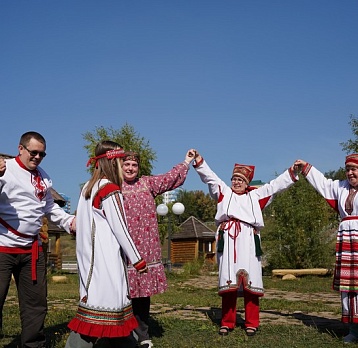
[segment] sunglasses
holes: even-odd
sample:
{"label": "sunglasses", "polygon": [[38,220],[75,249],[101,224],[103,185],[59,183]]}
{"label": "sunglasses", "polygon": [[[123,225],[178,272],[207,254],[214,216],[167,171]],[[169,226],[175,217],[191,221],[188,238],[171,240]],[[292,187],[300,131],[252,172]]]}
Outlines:
{"label": "sunglasses", "polygon": [[31,156],[36,157],[38,155],[42,158],[44,158],[46,156],[46,152],[39,151],[33,150],[29,150],[26,146],[22,144],[23,147],[28,151]]}

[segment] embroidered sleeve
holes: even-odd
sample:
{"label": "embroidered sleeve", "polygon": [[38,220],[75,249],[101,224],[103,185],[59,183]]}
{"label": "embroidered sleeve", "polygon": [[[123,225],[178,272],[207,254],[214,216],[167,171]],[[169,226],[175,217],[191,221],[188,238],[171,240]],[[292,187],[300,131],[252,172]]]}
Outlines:
{"label": "embroidered sleeve", "polygon": [[117,191],[120,191],[120,187],[117,185],[113,183],[107,183],[98,190],[93,200],[92,204],[95,208],[100,209],[101,209],[102,203],[103,200],[111,194]]}

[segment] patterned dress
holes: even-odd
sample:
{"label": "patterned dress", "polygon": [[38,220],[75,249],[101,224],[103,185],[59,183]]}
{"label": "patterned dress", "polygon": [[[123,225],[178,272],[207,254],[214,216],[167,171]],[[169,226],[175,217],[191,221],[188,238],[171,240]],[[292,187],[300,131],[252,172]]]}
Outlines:
{"label": "patterned dress", "polygon": [[128,223],[128,229],[135,244],[141,255],[146,262],[148,267],[148,273],[138,274],[131,264],[128,268],[128,273],[130,288],[130,294],[132,298],[145,297],[149,297],[155,294],[164,292],[167,287],[167,282],[164,269],[162,262],[161,245],[159,235],[155,199],[154,198],[159,195],[172,190],[183,184],[186,178],[189,167],[185,162],[183,162],[173,167],[174,168],[165,174],[150,176],[144,176],[131,182],[124,182],[122,192],[124,199],[124,205]]}

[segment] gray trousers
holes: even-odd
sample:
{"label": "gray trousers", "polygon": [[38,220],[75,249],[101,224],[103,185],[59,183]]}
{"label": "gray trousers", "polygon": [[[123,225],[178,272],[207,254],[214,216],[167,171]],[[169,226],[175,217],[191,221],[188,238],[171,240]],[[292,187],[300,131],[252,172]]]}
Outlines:
{"label": "gray trousers", "polygon": [[22,329],[21,334],[21,348],[41,348],[46,346],[44,331],[44,322],[47,312],[47,292],[46,271],[45,260],[43,252],[39,252],[39,258],[37,262],[37,280],[32,282],[31,273],[31,266],[32,254],[14,254],[0,253],[0,311],[2,312],[5,301],[8,291],[12,275],[14,276],[18,293],[21,322]]}
{"label": "gray trousers", "polygon": [[115,338],[106,338],[98,339],[91,337],[81,335],[72,331],[71,332],[66,343],[65,348],[132,348],[136,347],[136,343],[132,336],[125,337]]}

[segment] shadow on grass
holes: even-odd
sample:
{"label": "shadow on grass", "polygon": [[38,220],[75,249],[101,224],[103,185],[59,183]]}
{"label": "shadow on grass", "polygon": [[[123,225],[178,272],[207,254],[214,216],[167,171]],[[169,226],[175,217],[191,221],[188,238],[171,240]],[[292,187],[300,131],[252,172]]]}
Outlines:
{"label": "shadow on grass", "polygon": [[336,319],[332,319],[311,315],[300,313],[295,313],[291,315],[291,316],[298,320],[302,321],[303,324],[307,326],[316,328],[319,332],[324,333],[329,333],[333,337],[342,337],[349,333],[349,326]]}
{"label": "shadow on grass", "polygon": [[[46,348],[56,348],[59,342],[62,342],[65,338],[65,336],[69,334],[70,331],[67,326],[68,325],[68,321],[57,325],[46,327],[44,331],[46,338]],[[149,324],[149,328],[150,332],[153,337],[163,337],[164,330],[157,320],[150,318]],[[11,339],[11,342],[4,345],[0,347],[4,348],[19,348],[21,341],[21,335],[16,335],[12,336],[2,335],[2,338],[7,339]],[[107,342],[103,342],[104,345]]]}
{"label": "shadow on grass", "polygon": [[150,336],[159,338],[163,336],[164,330],[162,326],[163,325],[160,325],[158,321],[152,317],[150,317],[149,320],[149,330]]}
{"label": "shadow on grass", "polygon": [[62,341],[65,335],[67,335],[70,331],[68,327],[67,328],[68,322],[67,320],[66,322],[45,328],[46,341],[47,343],[46,347],[49,348],[54,348],[57,346],[58,342]]}
{"label": "shadow on grass", "polygon": [[3,335],[2,338],[8,339],[6,338],[11,338],[13,339],[10,343],[3,346],[1,347],[6,348],[17,348],[20,344],[20,335],[14,336]]}
{"label": "shadow on grass", "polygon": [[[306,326],[314,328],[321,333],[327,333],[333,337],[343,337],[348,333],[349,329],[348,325],[343,323],[339,320],[301,313],[284,313],[276,311],[269,311],[261,310],[260,313],[265,313],[276,316],[281,317],[293,318],[302,322]],[[197,310],[204,313],[212,322],[214,324],[220,327],[221,323],[221,308],[211,307],[210,310]],[[244,328],[244,311],[237,311],[236,326]]]}
{"label": "shadow on grass", "polygon": [[[221,326],[221,321],[222,313],[221,308],[215,307],[211,307],[210,310],[198,310],[200,311],[206,315],[212,322],[214,324],[219,327]],[[244,312],[237,311],[236,322],[236,326],[244,328],[244,319],[242,314],[240,314]]]}
{"label": "shadow on grass", "polygon": [[[68,322],[67,322],[56,325],[45,328],[44,332],[46,337],[46,348],[55,348],[60,341],[63,340],[63,336],[69,333],[69,329],[67,327]],[[15,348],[20,347],[21,340],[21,336],[20,335],[12,336],[7,336],[5,335],[2,337],[11,339],[13,340],[9,343],[3,346],[3,348]]]}
{"label": "shadow on grass", "polygon": [[305,314],[301,312],[289,313],[284,313],[276,311],[268,311],[262,310],[261,313],[266,313],[272,315],[290,318],[293,318],[302,322],[305,326],[314,328],[316,330],[321,333],[329,334],[331,336],[336,338],[345,336],[348,333],[349,329],[348,325],[343,323],[339,320],[310,314]]}

